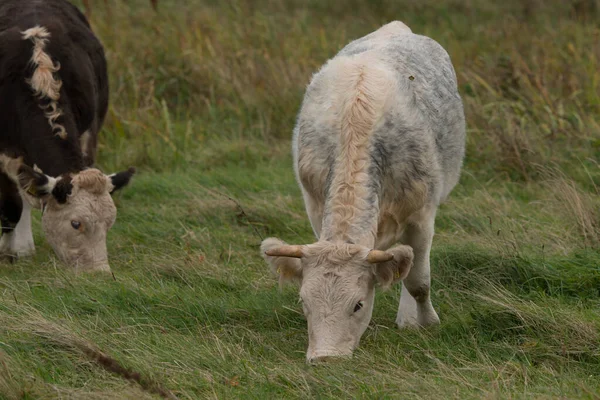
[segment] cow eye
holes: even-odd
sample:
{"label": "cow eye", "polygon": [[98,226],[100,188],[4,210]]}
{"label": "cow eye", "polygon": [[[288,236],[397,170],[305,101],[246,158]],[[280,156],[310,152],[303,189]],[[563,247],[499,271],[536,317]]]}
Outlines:
{"label": "cow eye", "polygon": [[81,226],[81,222],[74,220],[72,220],[71,223],[72,227],[78,231]]}
{"label": "cow eye", "polygon": [[354,311],[355,313],[359,311],[359,310],[363,308],[364,304],[364,302],[363,301],[359,301],[358,304],[357,302],[354,308]]}

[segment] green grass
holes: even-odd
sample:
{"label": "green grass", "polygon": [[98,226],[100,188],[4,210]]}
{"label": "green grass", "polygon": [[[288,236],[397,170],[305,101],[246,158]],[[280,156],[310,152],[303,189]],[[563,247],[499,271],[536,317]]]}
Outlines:
{"label": "green grass", "polygon": [[[566,398],[600,399],[600,54],[598,1],[443,0],[408,1],[190,0],[159,0],[160,12],[155,15],[146,0],[109,0],[110,12],[101,1],[93,6],[92,24],[107,49],[111,78],[111,106],[101,137],[98,166],[109,173],[135,164],[139,172],[130,186],[115,196],[119,215],[107,241],[114,276],[76,275],[61,265],[42,236],[37,213],[34,225],[38,252],[33,259],[0,265],[0,399],[67,398],[152,398],[158,395],[105,369],[90,349],[99,350],[140,375],[143,387],[162,387],[179,398]],[[415,32],[429,35],[448,49],[457,72],[468,123],[467,155],[461,181],[439,212],[432,258],[434,303],[442,322],[436,329],[400,331],[394,326],[398,291],[378,292],[373,319],[353,359],[311,367],[303,362],[308,334],[295,287],[280,289],[257,251],[262,238],[273,235],[294,243],[309,243],[313,236],[292,171],[290,139],[295,116],[311,74],[346,43],[395,18],[405,21]]]}

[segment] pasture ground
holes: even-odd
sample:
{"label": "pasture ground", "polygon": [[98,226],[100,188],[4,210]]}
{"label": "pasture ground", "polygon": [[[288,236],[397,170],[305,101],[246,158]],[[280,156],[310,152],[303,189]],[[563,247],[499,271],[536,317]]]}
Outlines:
{"label": "pasture ground", "polygon": [[[39,212],[35,214],[35,236],[38,252],[33,259],[0,264],[0,399],[74,398],[98,399],[155,397],[158,385],[179,398],[514,398],[600,398],[600,9],[596,0],[474,0],[372,1],[264,0],[160,0],[157,15],[146,0],[93,2],[92,24],[107,49],[111,80],[111,105],[101,137],[98,166],[108,173],[134,165],[139,172],[130,186],[115,196],[119,215],[107,241],[114,276],[77,275],[64,269],[40,233]],[[262,237],[277,236],[292,243],[311,243],[313,237],[293,175],[290,151],[291,132],[305,86],[313,72],[347,43],[394,19],[402,20],[416,32],[432,37],[448,49],[456,69],[468,121],[467,155],[461,181],[439,213],[432,257],[433,301],[442,321],[439,328],[401,332],[394,326],[398,291],[378,292],[373,319],[353,359],[314,367],[305,365],[306,328],[295,286],[279,290],[257,250]],[[94,354],[93,348],[106,353],[143,382],[141,386],[111,372],[117,365]]]}

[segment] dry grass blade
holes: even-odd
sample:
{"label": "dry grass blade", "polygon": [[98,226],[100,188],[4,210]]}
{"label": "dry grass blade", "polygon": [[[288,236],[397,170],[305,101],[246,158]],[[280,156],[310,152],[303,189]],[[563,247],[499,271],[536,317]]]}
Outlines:
{"label": "dry grass blade", "polygon": [[[469,295],[479,300],[484,304],[490,307],[490,311],[508,314],[515,317],[519,322],[511,327],[505,325],[504,329],[523,329],[530,332],[544,332],[548,339],[547,350],[564,357],[581,354],[594,355],[600,355],[600,332],[596,324],[581,319],[565,309],[542,307],[534,302],[520,298],[506,289],[495,284],[483,278],[479,278],[480,282],[476,290],[468,291]],[[568,342],[563,339],[569,337]]]}
{"label": "dry grass blade", "polygon": [[557,169],[552,170],[546,169],[544,172],[547,178],[545,182],[548,192],[552,194],[551,200],[557,213],[560,213],[566,221],[573,223],[586,245],[597,248],[600,244],[600,215],[598,211],[600,207],[597,196],[583,190],[579,186],[574,180],[568,178]]}
{"label": "dry grass blade", "polygon": [[[140,373],[124,366],[120,362],[101,350],[97,345],[77,335],[71,331],[63,324],[59,324],[48,320],[43,315],[33,308],[23,306],[18,308],[21,315],[17,316],[4,315],[3,325],[6,330],[35,335],[69,350],[81,353],[104,369],[125,379],[139,384],[142,389],[150,393],[156,394],[167,399],[176,399],[175,395],[158,383],[144,376]],[[0,368],[6,368],[4,363],[1,363]],[[5,385],[5,378],[0,383]]]}
{"label": "dry grass blade", "polygon": [[20,390],[20,386],[15,377],[11,367],[11,362],[10,358],[4,351],[0,350],[0,395],[4,396],[9,400],[16,399],[20,398],[19,394]]}

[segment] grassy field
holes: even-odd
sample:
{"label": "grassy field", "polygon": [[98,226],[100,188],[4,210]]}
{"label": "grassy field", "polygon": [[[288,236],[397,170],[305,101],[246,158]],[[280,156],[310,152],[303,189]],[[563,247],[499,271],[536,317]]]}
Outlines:
{"label": "grassy field", "polygon": [[[529,398],[600,399],[600,7],[595,0],[468,0],[378,1],[258,0],[159,0],[159,13],[154,13],[147,0],[109,0],[110,9],[95,0],[91,23],[106,46],[111,78],[111,105],[101,137],[98,166],[108,173],[134,164],[139,172],[130,186],[115,197],[120,214],[107,242],[114,276],[76,275],[62,267],[41,234],[38,212],[35,216],[35,237],[38,251],[34,259],[0,265],[0,399],[82,398],[91,399],[175,397],[183,399],[210,398]],[[260,239],[272,235],[297,244],[314,240],[291,167],[290,141],[295,115],[312,72],[347,43],[394,19],[402,20],[416,32],[430,36],[446,47],[456,68],[468,124],[467,154],[461,181],[439,212],[432,256],[433,301],[442,321],[438,328],[416,331],[399,331],[394,325],[398,291],[378,292],[373,319],[353,359],[314,367],[305,365],[306,326],[295,286],[279,291],[259,253]],[[114,361],[98,356],[98,349]]]}

